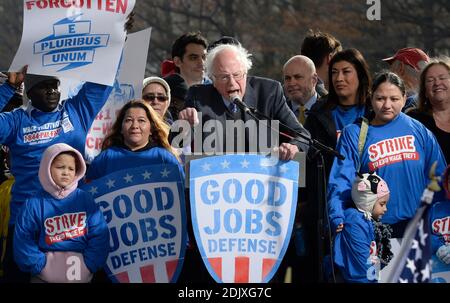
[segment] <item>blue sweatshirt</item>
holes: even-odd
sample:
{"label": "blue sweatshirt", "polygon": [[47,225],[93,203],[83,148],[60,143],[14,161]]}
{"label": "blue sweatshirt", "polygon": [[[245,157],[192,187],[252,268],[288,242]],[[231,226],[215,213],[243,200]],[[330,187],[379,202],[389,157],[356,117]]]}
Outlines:
{"label": "blue sweatshirt", "polygon": [[430,223],[432,234],[431,233],[432,245],[432,251],[434,255],[440,246],[450,243],[450,201],[446,200],[433,204],[430,213]]}
{"label": "blue sweatshirt", "polygon": [[114,172],[125,169],[134,168],[141,166],[156,164],[177,164],[183,177],[184,173],[182,167],[175,156],[162,147],[154,147],[141,151],[133,151],[120,147],[116,147],[114,146],[107,149],[100,153],[94,160],[89,167],[86,177],[87,180],[94,180],[102,177]]}
{"label": "blue sweatshirt", "polygon": [[371,261],[371,256],[376,256],[376,247],[374,230],[372,220],[368,220],[364,218],[364,214],[356,209],[351,207],[345,210],[345,214],[344,229],[336,235],[333,251],[334,255],[334,263],[339,269],[345,281],[353,283],[370,283],[377,282],[371,268],[373,265]]}
{"label": "blue sweatshirt", "polygon": [[35,197],[28,199],[21,211],[16,222],[14,240],[14,257],[17,264],[22,271],[36,275],[40,273],[46,264],[45,252],[52,251],[70,251],[82,253],[87,268],[93,273],[104,266],[109,252],[109,231],[102,213],[90,194],[79,189],[75,189],[70,195],[63,199],[56,199],[44,191],[38,193]]}
{"label": "blue sweatshirt", "polygon": [[[43,112],[31,107],[17,109],[11,112],[0,114],[0,144],[6,145],[10,148],[11,164],[11,171],[15,178],[15,182],[12,189],[10,224],[14,224],[18,213],[26,199],[35,196],[42,188],[37,177],[41,156],[45,149],[51,145],[63,142],[72,146],[84,154],[86,136],[93,121],[107,100],[112,87],[87,82],[76,96],[66,100],[53,112]],[[2,107],[9,101],[0,92],[0,106]],[[5,84],[1,87],[4,91],[6,86],[10,86]]]}
{"label": "blue sweatshirt", "polygon": [[0,109],[3,109],[4,107],[9,101],[13,96],[16,90],[16,89],[7,83],[4,83],[4,84],[0,86]]}
{"label": "blue sweatshirt", "polygon": [[[429,181],[428,176],[432,164],[437,161],[436,175],[442,175],[446,165],[442,152],[433,134],[420,123],[402,113],[393,120],[382,126],[369,126],[368,132],[361,160],[361,173],[377,170],[378,175],[386,181],[391,191],[388,209],[381,222],[391,224],[412,218],[419,204],[422,193]],[[344,222],[344,210],[350,206],[348,201],[351,201],[351,187],[356,174],[356,169],[359,162],[358,143],[360,128],[360,124],[352,124],[345,128],[336,149],[344,156],[345,160],[335,159],[331,170],[328,187],[328,202],[329,214],[333,231],[337,225]]]}

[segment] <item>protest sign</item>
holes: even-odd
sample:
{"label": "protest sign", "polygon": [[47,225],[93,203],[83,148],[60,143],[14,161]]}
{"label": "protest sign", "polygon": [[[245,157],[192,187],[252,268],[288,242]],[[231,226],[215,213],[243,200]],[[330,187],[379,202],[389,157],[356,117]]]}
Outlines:
{"label": "protest sign", "polygon": [[119,171],[108,175],[84,186],[83,189],[92,194],[104,215],[110,231],[110,252],[107,260],[106,271],[112,282],[129,283],[160,283],[175,282],[181,270],[186,246],[186,216],[185,209],[183,179],[177,165],[169,165],[153,165]]}
{"label": "protest sign", "polygon": [[298,162],[291,161],[287,162],[273,161],[263,156],[255,155],[225,155],[227,156],[209,157],[190,162],[190,194],[192,221],[196,242],[209,273],[217,282],[252,283],[269,282],[278,268],[289,244],[296,210],[299,167]]}
{"label": "protest sign", "polygon": [[77,79],[107,85],[113,85],[126,36],[124,25],[135,4],[135,0],[101,0],[97,1],[83,0],[66,1],[62,0],[43,0],[35,1],[23,0],[24,10],[22,39],[18,50],[9,71],[19,71],[24,65],[28,65],[28,73],[33,74],[53,75],[59,77]]}

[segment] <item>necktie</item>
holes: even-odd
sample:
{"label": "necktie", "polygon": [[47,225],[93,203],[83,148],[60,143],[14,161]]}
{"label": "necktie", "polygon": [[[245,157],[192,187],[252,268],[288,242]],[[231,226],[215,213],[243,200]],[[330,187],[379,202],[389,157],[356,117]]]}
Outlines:
{"label": "necktie", "polygon": [[302,125],[305,123],[305,109],[303,105],[300,105],[299,109],[298,120]]}
{"label": "necktie", "polygon": [[237,113],[238,109],[235,103],[230,103],[229,108],[230,112],[235,113]]}

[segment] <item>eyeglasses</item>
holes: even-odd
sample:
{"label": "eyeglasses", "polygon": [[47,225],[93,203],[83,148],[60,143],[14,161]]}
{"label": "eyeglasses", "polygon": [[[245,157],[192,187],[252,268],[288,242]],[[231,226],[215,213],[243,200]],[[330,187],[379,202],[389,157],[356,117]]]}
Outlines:
{"label": "eyeglasses", "polygon": [[443,75],[440,76],[436,78],[434,77],[429,77],[425,79],[426,84],[433,84],[437,82],[437,81],[441,81],[442,82],[447,80],[450,79],[450,75],[445,76]]}
{"label": "eyeglasses", "polygon": [[167,96],[161,95],[147,94],[142,97],[143,100],[148,101],[154,101],[155,99],[159,101],[160,102],[164,102],[168,100],[169,98]]}
{"label": "eyeglasses", "polygon": [[240,71],[242,72],[238,72],[231,74],[213,75],[214,78],[220,82],[225,83],[229,82],[231,80],[231,76],[234,80],[238,81],[243,79],[245,74],[247,73]]}

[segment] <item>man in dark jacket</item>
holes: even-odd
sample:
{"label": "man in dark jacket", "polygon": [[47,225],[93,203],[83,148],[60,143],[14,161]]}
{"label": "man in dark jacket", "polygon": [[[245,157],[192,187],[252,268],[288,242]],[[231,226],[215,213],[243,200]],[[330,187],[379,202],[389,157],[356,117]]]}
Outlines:
{"label": "man in dark jacket", "polygon": [[[267,143],[263,144],[258,135],[260,127],[238,130],[228,127],[227,121],[242,121],[246,123],[254,119],[247,110],[239,110],[232,101],[236,98],[243,101],[248,108],[254,108],[263,120],[278,120],[282,131],[281,123],[309,138],[309,134],[298,121],[287,105],[281,84],[273,80],[256,77],[246,77],[252,63],[248,53],[241,45],[220,45],[212,50],[207,57],[207,70],[209,77],[213,80],[213,84],[194,86],[189,89],[186,104],[186,108],[180,112],[179,118],[188,121],[192,126],[199,123],[199,112],[201,113],[202,139],[200,143],[205,143],[205,139],[217,138],[209,147],[194,142],[194,151],[237,152],[267,152],[267,148],[274,145]],[[281,140],[286,141],[279,145],[280,160],[292,160],[296,153],[301,150],[307,152],[308,148],[307,140],[291,132]],[[205,128],[205,124],[214,125],[211,132]],[[257,133],[252,133],[252,129],[256,129]],[[255,120],[256,124],[263,123]],[[246,132],[244,137],[239,135]],[[271,134],[270,129],[266,134]]]}

